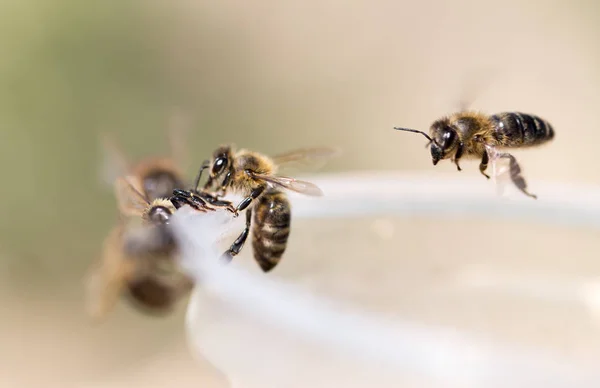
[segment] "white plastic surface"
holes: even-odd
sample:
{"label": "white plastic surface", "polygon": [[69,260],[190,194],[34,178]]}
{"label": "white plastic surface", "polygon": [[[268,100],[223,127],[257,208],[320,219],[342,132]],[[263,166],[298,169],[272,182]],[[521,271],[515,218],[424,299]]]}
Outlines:
{"label": "white plastic surface", "polygon": [[[237,225],[226,212],[199,216],[181,211],[175,221],[185,245],[184,262],[199,283],[190,302],[186,323],[191,346],[229,377],[234,387],[390,387],[394,386],[413,387],[600,387],[600,371],[588,365],[576,365],[543,349],[528,349],[514,345],[492,343],[452,328],[432,327],[414,322],[385,319],[335,301],[316,297],[308,290],[260,274],[220,265],[214,241],[229,228]],[[294,218],[342,218],[379,215],[435,215],[439,217],[459,217],[482,215],[492,218],[524,219],[568,225],[599,226],[600,222],[600,187],[565,187],[557,185],[537,185],[531,190],[540,196],[537,201],[512,192],[510,200],[497,197],[493,186],[483,179],[428,179],[408,175],[364,173],[314,177],[309,179],[321,187],[327,196],[316,199],[293,195]],[[565,297],[570,302],[596,303],[597,288],[583,282],[572,285],[572,293]],[[534,292],[552,298],[552,282],[542,280],[533,285]],[[502,291],[521,292],[509,281],[503,281]],[[473,280],[473,288],[499,283],[497,279],[482,283]]]}

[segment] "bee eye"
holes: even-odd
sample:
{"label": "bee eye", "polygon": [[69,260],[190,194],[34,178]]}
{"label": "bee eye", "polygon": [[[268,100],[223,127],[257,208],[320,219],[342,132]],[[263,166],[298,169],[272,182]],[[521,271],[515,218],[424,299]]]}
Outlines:
{"label": "bee eye", "polygon": [[448,148],[453,144],[456,139],[456,132],[453,130],[445,130],[443,134],[443,141],[442,148]]}
{"label": "bee eye", "polygon": [[167,223],[171,215],[171,214],[170,210],[162,206],[155,206],[149,213],[149,217],[151,221],[159,223]]}
{"label": "bee eye", "polygon": [[222,157],[218,157],[214,162],[212,168],[212,173],[215,175],[220,173],[224,170],[226,163],[226,159]]}

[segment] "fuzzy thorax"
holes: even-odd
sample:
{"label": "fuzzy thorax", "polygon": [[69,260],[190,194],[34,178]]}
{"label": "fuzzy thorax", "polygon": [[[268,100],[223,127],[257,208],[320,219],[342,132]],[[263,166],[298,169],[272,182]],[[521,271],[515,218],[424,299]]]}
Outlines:
{"label": "fuzzy thorax", "polygon": [[262,154],[256,152],[245,150],[240,150],[235,155],[233,163],[233,178],[231,181],[231,186],[235,192],[246,193],[255,188],[260,181],[252,177],[248,172],[263,175],[273,175],[277,172],[277,167],[271,158]]}
{"label": "fuzzy thorax", "polygon": [[466,112],[459,112],[442,118],[433,123],[430,129],[430,134],[434,144],[441,149],[438,156],[440,160],[454,157],[459,144],[463,143],[463,152],[462,157],[471,158],[480,158],[485,151],[485,144],[495,145],[496,142],[493,136],[494,127],[488,115],[477,112],[468,111]]}

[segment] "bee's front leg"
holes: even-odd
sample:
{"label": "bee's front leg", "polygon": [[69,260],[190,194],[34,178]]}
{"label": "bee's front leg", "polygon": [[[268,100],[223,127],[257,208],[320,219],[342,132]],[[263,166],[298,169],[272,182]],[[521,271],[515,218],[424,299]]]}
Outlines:
{"label": "bee's front leg", "polygon": [[198,211],[205,212],[215,210],[210,206],[210,201],[207,200],[207,198],[201,195],[203,193],[196,193],[185,191],[186,190],[175,189],[172,196],[169,199],[175,208],[178,209],[185,205],[187,205]]}
{"label": "bee's front leg", "polygon": [[[208,168],[210,164],[209,160],[205,160],[202,164],[200,169],[199,170],[197,175],[194,180],[193,191],[197,192],[199,188],[201,178],[204,170]],[[209,181],[211,180],[209,177]]]}
{"label": "bee's front leg", "polygon": [[457,150],[453,159],[453,160],[457,167],[458,171],[462,171],[462,170],[459,164],[459,161],[463,154],[464,150],[464,143],[462,142],[460,142],[458,146]]}
{"label": "bee's front leg", "polygon": [[237,216],[237,212],[233,204],[229,201],[221,200],[214,194],[204,191],[196,193],[196,195],[213,207],[224,208],[229,211],[233,213]]}
{"label": "bee's front leg", "polygon": [[215,199],[214,204],[214,205],[219,207],[224,208],[228,211],[234,214],[234,217],[237,217],[239,214],[238,210],[233,205],[231,202],[222,200]]}
{"label": "bee's front leg", "polygon": [[227,189],[231,181],[232,171],[230,171],[232,170],[228,171],[225,177],[222,182],[221,187],[218,191],[217,194],[218,192],[217,196],[221,196],[221,197],[226,195]]}

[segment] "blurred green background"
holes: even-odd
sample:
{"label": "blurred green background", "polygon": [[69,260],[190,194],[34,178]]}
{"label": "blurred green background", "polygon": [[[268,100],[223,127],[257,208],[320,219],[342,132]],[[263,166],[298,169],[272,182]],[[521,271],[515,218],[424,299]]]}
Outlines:
{"label": "blurred green background", "polygon": [[[600,74],[600,6],[594,1],[548,1],[544,2],[496,1],[311,1],[299,2],[257,1],[112,1],[95,2],[22,0],[0,2],[0,158],[4,180],[0,225],[0,288],[4,314],[0,326],[5,334],[0,353],[1,386],[36,386],[41,381],[70,386],[87,386],[93,382],[123,381],[137,365],[163,354],[169,355],[160,368],[190,368],[180,386],[223,380],[209,365],[194,364],[185,351],[181,311],[166,320],[146,319],[122,305],[105,325],[90,326],[83,313],[83,277],[117,215],[113,196],[99,182],[99,135],[107,131],[116,135],[131,157],[165,153],[166,129],[173,109],[180,109],[191,123],[189,144],[194,168],[219,144],[228,142],[271,154],[303,146],[332,145],[343,147],[345,155],[327,166],[326,171],[367,170],[418,170],[431,175],[457,173],[449,162],[433,168],[422,138],[393,132],[394,124],[426,129],[432,120],[455,109],[467,83],[484,81],[487,87],[477,90],[473,107],[491,113],[516,109],[546,117],[557,129],[557,140],[547,147],[519,155],[532,189],[538,180],[597,183],[598,117]],[[463,174],[478,174],[474,164],[468,163]],[[157,378],[155,387],[167,383]]]}

